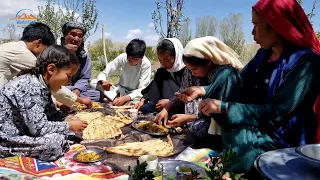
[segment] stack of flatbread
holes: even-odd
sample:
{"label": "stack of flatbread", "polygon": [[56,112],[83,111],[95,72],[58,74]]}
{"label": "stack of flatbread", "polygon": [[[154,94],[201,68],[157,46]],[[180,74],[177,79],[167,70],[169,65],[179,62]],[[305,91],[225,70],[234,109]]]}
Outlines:
{"label": "stack of flatbread", "polygon": [[134,142],[126,143],[113,147],[104,147],[104,149],[108,152],[125,156],[139,156],[147,154],[151,155],[155,155],[161,157],[168,157],[173,155],[174,151],[172,141],[169,135],[167,136],[168,142],[166,142],[160,139],[153,139],[141,142]]}
{"label": "stack of flatbread", "polygon": [[117,112],[115,116],[107,115],[109,116],[104,116],[103,113],[99,112],[80,112],[75,115],[75,116],[82,120],[87,121],[88,125],[87,128],[84,129],[83,134],[83,139],[88,140],[101,139],[105,139],[117,137],[117,136],[122,135],[122,132],[120,128],[131,123],[133,121],[129,116],[125,115],[123,115]]}

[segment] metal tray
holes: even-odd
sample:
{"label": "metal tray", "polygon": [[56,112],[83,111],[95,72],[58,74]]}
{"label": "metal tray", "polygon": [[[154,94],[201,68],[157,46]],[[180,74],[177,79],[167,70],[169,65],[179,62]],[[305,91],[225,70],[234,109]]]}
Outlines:
{"label": "metal tray", "polygon": [[166,136],[169,132],[169,131],[166,133],[157,133],[145,131],[140,129],[136,127],[138,123],[143,122],[149,122],[150,124],[150,121],[142,120],[138,120],[134,121],[131,125],[131,127],[138,131],[139,131],[143,133],[148,134],[152,136]]}
{"label": "metal tray", "polygon": [[176,167],[183,164],[186,164],[194,166],[200,175],[198,176],[202,177],[206,177],[207,176],[206,173],[205,168],[202,167],[196,164],[190,162],[179,160],[167,160],[163,161],[160,161],[159,164],[162,165],[163,169],[163,175],[164,179],[175,179],[176,175]]}
{"label": "metal tray", "polygon": [[[74,160],[81,163],[92,163],[96,162],[101,161],[107,158],[107,152],[102,149],[98,148],[92,148],[88,149],[80,151],[73,156],[73,160]],[[79,152],[85,152],[89,153],[96,152],[99,156],[100,158],[96,160],[92,161],[79,161],[75,158],[81,153]]]}

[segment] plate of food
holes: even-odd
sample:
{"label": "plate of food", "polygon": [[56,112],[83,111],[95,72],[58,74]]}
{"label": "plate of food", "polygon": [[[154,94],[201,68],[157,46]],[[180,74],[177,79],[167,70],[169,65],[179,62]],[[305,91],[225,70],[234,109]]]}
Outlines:
{"label": "plate of food", "polygon": [[97,162],[103,160],[107,158],[107,152],[102,149],[96,148],[91,148],[93,149],[89,149],[81,151],[77,153],[73,156],[73,160],[78,161],[76,162],[87,163],[92,163]]}
{"label": "plate of food", "polygon": [[153,122],[142,120],[136,120],[138,121],[134,121],[131,126],[138,131],[140,131],[140,132],[155,136],[163,136],[168,134],[169,132],[168,128],[161,126]]}

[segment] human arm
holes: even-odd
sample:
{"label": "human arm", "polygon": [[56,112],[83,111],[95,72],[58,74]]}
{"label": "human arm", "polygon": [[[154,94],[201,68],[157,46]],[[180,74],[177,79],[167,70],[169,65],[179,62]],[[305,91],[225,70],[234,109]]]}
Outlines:
{"label": "human arm", "polygon": [[92,100],[91,102],[90,98],[80,97],[75,94],[69,90],[69,89],[64,86],[61,86],[61,87],[58,91],[54,92],[53,91],[51,92],[53,96],[58,102],[63,104],[69,107],[70,107],[76,102],[80,102],[78,103],[84,104],[88,107],[91,107],[92,105]]}
{"label": "human arm", "polygon": [[75,82],[73,86],[70,86],[70,90],[74,91],[75,90],[77,89],[78,90],[81,92],[86,90],[91,79],[91,59],[89,55],[88,54],[84,65],[80,72],[79,79]]}
{"label": "human arm", "polygon": [[123,53],[118,56],[112,61],[107,64],[105,69],[101,72],[99,73],[98,78],[97,76],[98,81],[106,81],[109,76],[116,72],[116,70],[117,70],[127,62],[127,57],[126,53]]}

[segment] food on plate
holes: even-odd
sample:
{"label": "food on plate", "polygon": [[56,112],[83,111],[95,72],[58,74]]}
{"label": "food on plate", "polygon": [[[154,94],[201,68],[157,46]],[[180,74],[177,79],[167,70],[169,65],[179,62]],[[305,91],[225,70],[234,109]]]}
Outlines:
{"label": "food on plate", "polygon": [[153,122],[148,122],[145,121],[137,123],[136,128],[137,128],[144,131],[152,133],[161,133],[165,134],[168,133],[168,129]]}
{"label": "food on plate", "polygon": [[172,141],[169,135],[167,136],[168,142],[166,142],[160,139],[153,139],[142,142],[134,142],[126,143],[113,147],[104,147],[104,149],[108,152],[125,156],[141,156],[146,154],[159,156],[160,157],[168,157],[173,155],[174,151]]}
{"label": "food on plate", "polygon": [[101,157],[95,152],[81,152],[76,156],[76,160],[82,162],[86,162],[99,160],[98,159]]}
{"label": "food on plate", "polygon": [[131,123],[133,120],[127,115],[123,115],[120,113],[116,113],[116,115],[112,116],[113,115],[104,116],[102,112],[79,112],[75,114],[75,116],[84,121],[88,122],[88,126],[84,129],[83,134],[83,139],[85,140],[102,139],[113,138],[123,134],[120,128]]}
{"label": "food on plate", "polygon": [[[78,110],[76,111],[87,109],[87,106],[83,104],[77,104],[75,110]],[[103,108],[103,106],[102,106],[97,102],[93,102],[92,105],[91,109],[96,109]]]}

